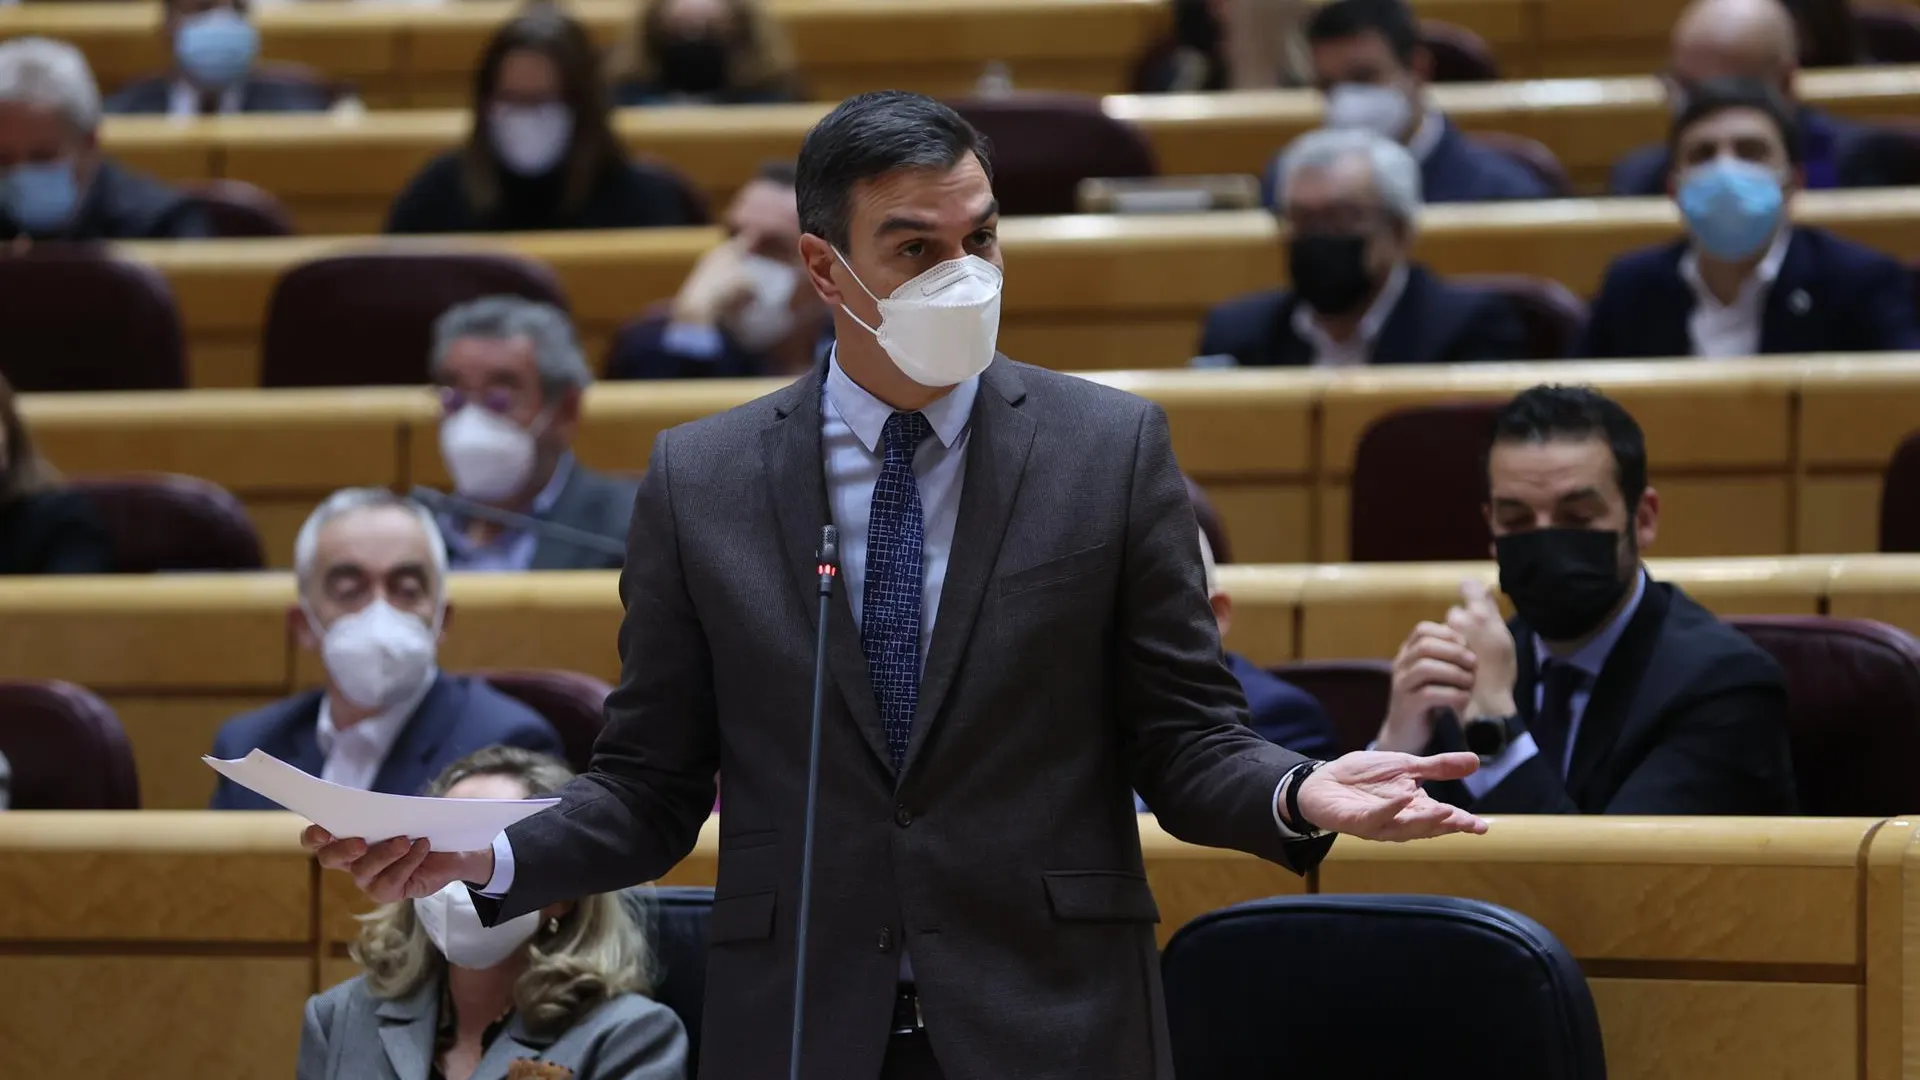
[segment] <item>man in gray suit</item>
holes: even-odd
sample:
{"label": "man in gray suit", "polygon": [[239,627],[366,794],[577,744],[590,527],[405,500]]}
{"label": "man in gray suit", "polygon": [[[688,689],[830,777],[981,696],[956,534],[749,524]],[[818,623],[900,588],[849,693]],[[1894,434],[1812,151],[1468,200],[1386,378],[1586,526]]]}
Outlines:
{"label": "man in gray suit", "polygon": [[766,398],[661,435],[640,488],[623,582],[622,676],[591,771],[563,792],[563,805],[511,828],[488,851],[438,854],[403,839],[303,837],[325,866],[348,869],[376,899],[426,895],[457,879],[473,884],[485,918],[509,918],[549,902],[661,875],[692,849],[722,772],[726,788],[708,966],[703,1077],[758,1080],[785,1074],[806,786],[818,538],[825,523],[839,527],[843,569],[828,628],[831,682],[822,740],[804,1073],[818,1080],[1172,1079],[1148,889],[1130,791],[1137,789],[1168,831],[1191,842],[1242,849],[1304,873],[1324,855],[1334,831],[1394,840],[1485,829],[1484,821],[1426,798],[1422,780],[1471,773],[1473,756],[1354,753],[1324,765],[1267,742],[1247,727],[1244,696],[1226,665],[1203,583],[1197,527],[1159,407],[1080,378],[1018,364],[995,353],[1002,263],[985,145],[957,113],[923,96],[887,91],[845,101],[805,139],[798,171],[803,255],[812,286],[836,313],[837,352],[819,370]]}
{"label": "man in gray suit", "polygon": [[[471,503],[606,538],[616,553],[633,511],[637,483],[595,472],[577,461],[570,450],[579,425],[583,394],[593,380],[567,315],[551,304],[497,295],[450,308],[436,321],[431,372],[444,401],[438,441],[458,497]],[[512,526],[455,508],[439,522],[448,542],[451,569],[470,571],[606,569],[621,566],[621,556],[569,537],[565,532]]]}

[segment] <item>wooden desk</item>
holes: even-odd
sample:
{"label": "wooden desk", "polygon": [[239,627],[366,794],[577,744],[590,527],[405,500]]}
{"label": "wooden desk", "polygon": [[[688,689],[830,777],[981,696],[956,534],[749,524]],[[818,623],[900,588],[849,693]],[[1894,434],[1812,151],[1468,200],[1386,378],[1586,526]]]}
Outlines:
{"label": "wooden desk", "polygon": [[[462,141],[470,127],[469,113],[457,109],[380,111],[351,116],[236,116],[184,122],[155,117],[111,117],[103,129],[108,150],[130,166],[179,182],[221,178],[244,180],[275,193],[304,234],[377,234],[398,191],[430,158]],[[1612,164],[1635,147],[1664,139],[1668,113],[1659,83],[1650,76],[1435,86],[1434,97],[1450,118],[1466,130],[1510,132],[1534,138],[1554,150],[1581,191],[1601,195]],[[1321,97],[1303,90],[1183,95],[1113,95],[1102,99],[1106,113],[1139,126],[1154,148],[1163,174],[1262,174],[1276,150],[1320,122]],[[616,115],[616,128],[631,151],[668,161],[702,190],[718,213],[763,162],[794,157],[805,133],[829,108],[824,103],[713,108],[627,109]],[[1863,121],[1911,114],[1920,107],[1920,66],[1812,71],[1798,81],[1803,98],[1825,111]]]}
{"label": "wooden desk", "polygon": [[[1125,90],[1137,57],[1170,26],[1165,3],[1150,0],[769,0],[768,7],[790,36],[810,92],[823,101],[873,89],[902,88],[946,96],[969,92],[990,61],[1004,61],[1022,87],[1108,93]],[[273,5],[256,11],[264,59],[306,64],[351,85],[373,107],[436,107],[469,102],[473,66],[491,35],[519,6],[502,0],[443,4]],[[0,39],[37,33],[71,40],[85,51],[104,90],[110,91],[134,79],[166,68],[170,58],[158,31],[160,12],[154,5],[137,3],[38,3],[0,11]],[[567,6],[604,48],[626,38],[636,10],[628,0],[575,0]]]}
{"label": "wooden desk", "polygon": [[[134,749],[145,805],[169,810],[205,806],[215,777],[199,763],[221,721],[321,681],[318,657],[300,650],[288,632],[295,591],[289,573],[242,575],[24,580],[0,585],[0,678],[56,678],[89,686],[117,709]],[[1416,622],[1443,614],[1468,576],[1494,583],[1492,563],[1360,565],[1230,565],[1221,568],[1221,581],[1236,603],[1228,647],[1263,666],[1301,659],[1390,657]],[[615,572],[453,575],[448,593],[458,615],[440,650],[441,666],[453,672],[505,668],[568,668],[618,682],[616,636],[621,614]],[[1876,618],[1920,634],[1920,556],[1784,556],[1758,559],[1653,559],[1651,569],[1721,615],[1824,613]]]}
{"label": "wooden desk", "polygon": [[[1162,918],[1161,941],[1194,916],[1240,901],[1304,891],[1441,894],[1485,899],[1527,914],[1556,934],[1586,972],[1600,1011],[1610,1075],[1627,1080],[1664,1080],[1676,1076],[1760,1080],[1839,1076],[1902,1080],[1904,1059],[1920,1049],[1920,852],[1908,819],[1500,819],[1489,834],[1400,846],[1341,840],[1319,873],[1304,881],[1245,855],[1185,845],[1142,816],[1141,845]],[[362,903],[344,874],[320,874],[296,844],[300,822],[288,813],[10,813],[0,819],[0,995],[0,1045],[52,1076],[139,1076],[156,1080],[285,1075],[296,1053],[304,997],[353,973],[342,952]],[[665,880],[683,885],[713,883],[718,822],[709,821],[693,854]]]}

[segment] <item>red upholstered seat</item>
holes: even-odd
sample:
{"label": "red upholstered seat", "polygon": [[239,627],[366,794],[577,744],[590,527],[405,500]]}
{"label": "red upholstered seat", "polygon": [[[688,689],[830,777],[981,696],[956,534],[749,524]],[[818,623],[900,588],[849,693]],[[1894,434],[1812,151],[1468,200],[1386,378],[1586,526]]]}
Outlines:
{"label": "red upholstered seat", "polygon": [[1524,360],[1556,360],[1566,356],[1588,315],[1588,305],[1561,282],[1525,274],[1463,274],[1448,276],[1451,283],[1498,293],[1506,298],[1518,315],[1524,328],[1527,348]]}
{"label": "red upholstered seat", "polygon": [[200,479],[171,473],[94,475],[69,478],[71,487],[90,496],[112,539],[116,569],[124,573],[146,573],[163,571],[258,570],[265,566],[259,536],[240,501],[219,485]]}
{"label": "red upholstered seat", "polygon": [[1916,432],[1905,439],[1896,450],[1883,475],[1880,516],[1879,550],[1888,553],[1920,553],[1920,432]]}
{"label": "red upholstered seat", "polygon": [[102,699],[85,689],[64,681],[0,681],[0,754],[4,754],[12,771],[10,808],[18,810],[138,809],[140,804],[137,774],[132,751],[118,718]]}
{"label": "red upholstered seat", "polygon": [[1384,415],[1365,430],[1356,450],[1350,488],[1350,560],[1358,562],[1482,560],[1490,558],[1490,535],[1482,513],[1487,488],[1482,457],[1488,432],[1500,405],[1491,401],[1414,407]]}
{"label": "red upholstered seat", "polygon": [[971,97],[952,101],[951,106],[988,138],[994,173],[994,190],[1004,215],[1067,214],[1075,212],[1078,184],[1086,178],[1138,178],[1158,175],[1158,166],[1150,144],[1136,127],[1105,115],[1098,98],[1070,93],[1020,92],[1003,96]]}
{"label": "red upholstered seat", "polygon": [[1547,186],[1554,197],[1566,197],[1574,194],[1571,182],[1564,167],[1552,150],[1540,142],[1523,136],[1501,132],[1484,132],[1476,131],[1467,136],[1470,140],[1488,149],[1496,151],[1525,167]]}
{"label": "red upholstered seat", "polygon": [[213,179],[181,185],[203,208],[217,236],[228,238],[286,236],[295,232],[292,223],[280,201],[270,193],[250,183],[226,179]]}
{"label": "red upholstered seat", "polygon": [[1483,38],[1472,30],[1445,21],[1428,19],[1420,22],[1422,40],[1432,59],[1431,82],[1443,83],[1499,81],[1500,74],[1493,50]]}
{"label": "red upholstered seat", "polygon": [[0,255],[0,325],[4,326],[4,345],[0,347],[0,371],[19,392],[101,390],[181,389],[187,385],[180,320],[170,288],[162,275],[150,266],[114,257],[106,247],[77,244],[40,244],[19,255]]}
{"label": "red upholstered seat", "polygon": [[588,675],[562,670],[515,670],[511,671],[485,671],[476,673],[497,690],[522,702],[549,721],[561,737],[570,767],[577,772],[585,772],[590,762],[593,746],[604,724],[604,702],[610,691],[608,684]]}

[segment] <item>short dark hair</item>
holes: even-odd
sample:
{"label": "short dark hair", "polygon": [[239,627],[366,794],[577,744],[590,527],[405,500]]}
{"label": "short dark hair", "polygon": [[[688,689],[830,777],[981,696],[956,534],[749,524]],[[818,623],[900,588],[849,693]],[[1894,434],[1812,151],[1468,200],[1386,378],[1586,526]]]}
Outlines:
{"label": "short dark hair", "polygon": [[822,237],[843,250],[849,241],[851,191],[856,184],[902,169],[951,169],[971,152],[991,178],[988,141],[954,110],[925,95],[892,90],[861,94],[844,100],[810,130],[802,145],[796,169],[795,183],[801,232]]}
{"label": "short dark hair", "polygon": [[762,163],[755,172],[754,179],[771,182],[786,187],[794,187],[796,182],[796,164],[790,161],[768,161]]}
{"label": "short dark hair", "polygon": [[1684,90],[1684,102],[1671,123],[1668,138],[1668,157],[1677,164],[1677,153],[1684,134],[1695,125],[1717,114],[1734,109],[1752,109],[1765,114],[1778,130],[1790,162],[1797,166],[1802,162],[1802,148],[1798,123],[1793,108],[1773,85],[1759,80],[1744,78],[1716,78],[1691,85]]}
{"label": "short dark hair", "polygon": [[1600,438],[1608,444],[1615,462],[1615,477],[1630,513],[1637,506],[1647,486],[1647,458],[1642,428],[1623,407],[1593,387],[1542,384],[1519,393],[1497,413],[1491,425],[1485,455],[1488,460],[1494,447],[1501,444],[1546,442],[1554,439],[1577,440]]}
{"label": "short dark hair", "polygon": [[1376,32],[1387,42],[1397,59],[1404,65],[1409,63],[1422,40],[1417,20],[1404,0],[1336,0],[1316,10],[1306,24],[1305,35],[1309,45],[1350,38],[1369,32]]}

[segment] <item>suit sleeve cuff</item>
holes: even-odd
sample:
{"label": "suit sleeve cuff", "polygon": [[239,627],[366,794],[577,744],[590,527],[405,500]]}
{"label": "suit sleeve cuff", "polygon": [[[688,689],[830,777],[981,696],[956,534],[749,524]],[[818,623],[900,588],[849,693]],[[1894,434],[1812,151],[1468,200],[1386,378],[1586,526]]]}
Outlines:
{"label": "suit sleeve cuff", "polygon": [[688,357],[710,359],[718,356],[725,350],[725,341],[720,331],[714,326],[687,323],[671,322],[662,331],[661,344],[668,351]]}
{"label": "suit sleeve cuff", "polygon": [[502,831],[493,841],[494,868],[492,877],[478,891],[480,895],[495,899],[503,898],[510,890],[514,879],[515,865],[513,853],[506,832]]}
{"label": "suit sleeve cuff", "polygon": [[1479,770],[1465,778],[1462,782],[1474,799],[1478,800],[1496,787],[1521,765],[1538,755],[1537,745],[1530,732],[1523,732],[1520,736],[1508,744],[1498,755],[1483,760]]}

